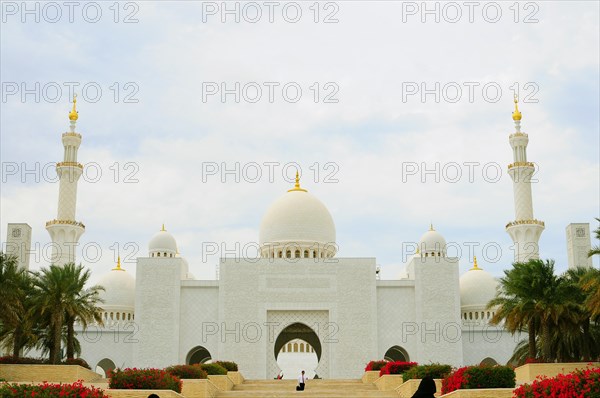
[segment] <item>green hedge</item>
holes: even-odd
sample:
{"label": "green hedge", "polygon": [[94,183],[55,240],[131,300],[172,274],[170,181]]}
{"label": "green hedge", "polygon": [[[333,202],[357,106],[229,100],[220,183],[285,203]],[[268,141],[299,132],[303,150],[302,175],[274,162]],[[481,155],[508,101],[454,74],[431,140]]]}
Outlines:
{"label": "green hedge", "polygon": [[436,379],[442,379],[448,376],[452,371],[451,365],[447,365],[435,363],[436,364],[422,365],[413,367],[403,373],[403,380],[406,381],[410,379],[422,379],[426,376]]}
{"label": "green hedge", "polygon": [[515,370],[507,366],[472,366],[468,367],[463,367],[458,369],[442,380],[442,394],[446,394],[458,389],[502,388],[514,388],[516,384]]}
{"label": "green hedge", "polygon": [[212,362],[221,366],[227,370],[228,371],[238,371],[238,364],[232,361],[214,361],[216,362]]}
{"label": "green hedge", "polygon": [[204,363],[206,364],[200,364],[201,368],[209,375],[226,375],[227,373],[227,369],[220,365],[216,363],[212,363],[208,364]]}
{"label": "green hedge", "polygon": [[164,370],[173,376],[176,376],[181,379],[207,379],[207,372],[198,365],[175,365],[167,368]]}

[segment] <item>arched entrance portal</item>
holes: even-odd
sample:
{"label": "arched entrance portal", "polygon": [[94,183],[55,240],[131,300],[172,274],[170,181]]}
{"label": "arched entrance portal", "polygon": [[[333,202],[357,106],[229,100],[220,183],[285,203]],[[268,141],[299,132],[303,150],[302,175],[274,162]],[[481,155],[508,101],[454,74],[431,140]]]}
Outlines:
{"label": "arched entrance portal", "polygon": [[186,363],[189,365],[193,364],[204,363],[212,359],[210,352],[205,348],[201,346],[198,346],[191,349],[186,358]]}
{"label": "arched entrance portal", "polygon": [[[314,372],[321,378],[326,379],[330,377],[329,363],[330,359],[332,330],[329,317],[329,312],[325,310],[267,310],[267,321],[269,325],[273,325],[266,342],[266,377],[273,380],[282,370],[278,363],[279,354],[287,343],[298,342],[298,350],[300,350],[300,343],[304,343],[305,351],[306,346],[310,347],[312,357],[318,364]],[[284,378],[298,377],[298,375],[292,375],[285,373]]]}
{"label": "arched entrance portal", "polygon": [[384,355],[384,359],[388,361],[397,361],[408,362],[409,360],[409,356],[407,352],[401,347],[396,345],[388,349]]}
{"label": "arched entrance portal", "polygon": [[307,378],[314,378],[316,374],[316,370],[322,353],[322,347],[318,336],[311,328],[304,324],[298,322],[290,325],[283,329],[278,336],[275,342],[274,349],[274,354],[277,364],[283,373],[283,377],[287,379],[292,379],[297,378],[301,370],[305,370]]}
{"label": "arched entrance portal", "polygon": [[108,373],[112,370],[116,368],[116,367],[115,363],[111,360],[107,358],[104,358],[96,365],[95,372],[100,374],[104,377],[109,377]]}
{"label": "arched entrance portal", "polygon": [[295,322],[283,329],[278,335],[273,348],[273,355],[277,363],[277,367],[282,371],[284,379],[296,379],[303,369],[308,378],[314,378],[317,373],[317,369],[323,350],[319,338],[313,329],[301,322]]}

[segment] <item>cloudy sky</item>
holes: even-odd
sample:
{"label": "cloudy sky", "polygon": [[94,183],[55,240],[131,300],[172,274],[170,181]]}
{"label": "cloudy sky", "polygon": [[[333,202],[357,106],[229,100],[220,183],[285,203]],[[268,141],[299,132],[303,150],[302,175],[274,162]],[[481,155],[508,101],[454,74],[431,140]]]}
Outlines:
{"label": "cloudy sky", "polygon": [[[214,278],[219,256],[254,253],[261,219],[269,204],[291,187],[296,163],[302,169],[302,185],[326,204],[335,220],[340,257],[376,257],[384,278],[395,278],[403,267],[408,246],[433,225],[452,245],[464,272],[476,254],[482,267],[498,276],[512,263],[511,241],[503,226],[514,218],[512,182],[505,169],[513,158],[507,135],[513,132],[513,93],[519,91],[523,130],[529,134],[528,158],[539,165],[533,186],[534,216],[547,224],[540,241],[541,257],[555,259],[558,272],[567,268],[565,227],[572,222],[586,222],[595,230],[600,211],[599,122],[599,3],[586,1],[435,3],[379,1],[301,2],[191,2],[144,1],[113,3],[37,3],[3,2],[1,33],[1,241],[6,241],[6,223],[25,222],[33,227],[33,242],[42,254],[50,240],[44,222],[56,217],[58,186],[51,163],[62,160],[61,133],[68,131],[69,89],[78,93],[78,131],[84,136],[78,159],[87,166],[79,185],[77,219],[86,224],[78,259],[91,268],[96,278],[114,266],[117,250],[126,258],[124,267],[134,272],[136,256],[146,256],[148,239],[165,223],[197,278]],[[48,265],[47,257],[32,257],[32,268]]]}

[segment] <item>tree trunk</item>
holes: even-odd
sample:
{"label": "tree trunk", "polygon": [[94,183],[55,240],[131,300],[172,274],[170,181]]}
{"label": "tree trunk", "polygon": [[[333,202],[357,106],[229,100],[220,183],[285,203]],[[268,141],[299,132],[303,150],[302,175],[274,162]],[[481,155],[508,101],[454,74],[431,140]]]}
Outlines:
{"label": "tree trunk", "polygon": [[54,355],[51,359],[52,364],[59,364],[60,362],[61,335],[62,333],[62,323],[61,314],[54,314],[53,346]]}
{"label": "tree trunk", "polygon": [[535,318],[531,318],[528,324],[528,332],[529,336],[528,349],[528,356],[533,359],[537,357],[536,343],[535,322]]}
{"label": "tree trunk", "polygon": [[591,362],[591,356],[590,343],[593,339],[590,333],[590,318],[586,318],[583,323],[582,327],[584,340],[582,350],[583,348],[583,360],[586,362]]}
{"label": "tree trunk", "polygon": [[542,323],[542,347],[543,357],[546,362],[550,362],[552,358],[551,347],[550,330],[550,326],[547,321]]}
{"label": "tree trunk", "polygon": [[22,333],[19,327],[16,328],[14,335],[13,356],[14,357],[18,358],[20,355],[22,335]]}
{"label": "tree trunk", "polygon": [[67,358],[74,358],[74,322],[73,318],[69,317],[67,320]]}

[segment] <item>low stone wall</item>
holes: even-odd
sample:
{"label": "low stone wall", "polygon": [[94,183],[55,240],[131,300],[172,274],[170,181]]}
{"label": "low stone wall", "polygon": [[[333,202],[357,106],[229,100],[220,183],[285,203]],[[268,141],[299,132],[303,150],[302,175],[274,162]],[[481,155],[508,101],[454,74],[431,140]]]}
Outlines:
{"label": "low stone wall", "polygon": [[502,398],[512,398],[514,389],[510,388],[499,388],[495,389],[464,389],[456,390],[450,393],[442,395],[440,398]]}
{"label": "low stone wall", "polygon": [[183,379],[182,395],[186,398],[215,398],[220,390],[215,386],[211,380],[203,379]]}
{"label": "low stone wall", "polygon": [[243,383],[244,382],[244,378],[242,374],[238,371],[228,371],[227,376],[231,379],[235,386]]}
{"label": "low stone wall", "polygon": [[208,380],[210,380],[219,390],[224,391],[228,391],[232,389],[234,385],[233,381],[226,375],[208,375]]}
{"label": "low stone wall", "polygon": [[379,390],[385,391],[394,390],[402,384],[403,384],[403,379],[402,375],[388,375],[386,374],[377,379],[374,383]]}
{"label": "low stone wall", "polygon": [[[394,390],[398,393],[398,398],[411,398],[415,392],[416,392],[421,381],[421,379],[409,379]],[[435,397],[439,397],[441,394],[442,383],[442,379],[434,379],[436,386],[436,390]]]}
{"label": "low stone wall", "polygon": [[380,371],[365,371],[364,375],[362,377],[362,382],[367,384],[375,382],[380,376]]}
{"label": "low stone wall", "polygon": [[184,396],[171,390],[145,390],[123,389],[109,389],[105,390],[105,394],[112,398],[147,398],[150,394],[155,394],[159,396],[159,398],[183,398]]}
{"label": "low stone wall", "polygon": [[600,363],[596,362],[590,366],[588,363],[534,363],[521,366],[515,369],[516,378],[517,384],[528,383],[532,382],[538,376],[543,375],[549,377],[553,377],[559,374],[568,374],[580,369],[585,369],[589,367],[600,367]]}
{"label": "low stone wall", "polygon": [[9,364],[0,364],[0,377],[11,382],[45,382],[43,381],[54,382],[71,383],[80,380],[87,382],[101,380],[102,376],[90,370],[77,365],[49,365],[25,364],[21,365]]}

